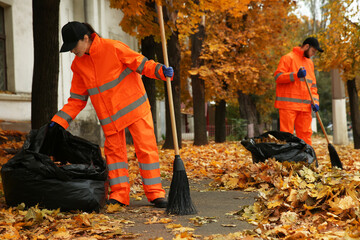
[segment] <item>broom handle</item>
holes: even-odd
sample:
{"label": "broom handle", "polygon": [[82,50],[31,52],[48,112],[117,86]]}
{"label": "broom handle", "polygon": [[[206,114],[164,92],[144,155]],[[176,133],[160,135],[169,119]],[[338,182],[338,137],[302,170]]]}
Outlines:
{"label": "broom handle", "polygon": [[[329,145],[329,140],[324,127],[322,121],[318,112],[316,112],[316,115],[320,125],[325,136],[327,142]],[[306,85],[311,98],[311,101],[312,105],[315,105],[313,97],[309,86],[307,81],[306,77],[302,78],[306,81],[305,82]]]}
{"label": "broom handle", "polygon": [[[175,151],[175,155],[179,155],[179,150],[177,134],[176,127],[175,116],[174,111],[173,100],[171,84],[171,79],[170,77],[166,77],[166,81],[168,96],[169,103],[170,115],[172,131],[174,147]],[[157,4],[157,8],[159,21],[161,37],[164,62],[164,63],[166,67],[169,67],[168,57],[167,50],[166,42],[164,25],[163,16],[162,6],[161,6]]]}

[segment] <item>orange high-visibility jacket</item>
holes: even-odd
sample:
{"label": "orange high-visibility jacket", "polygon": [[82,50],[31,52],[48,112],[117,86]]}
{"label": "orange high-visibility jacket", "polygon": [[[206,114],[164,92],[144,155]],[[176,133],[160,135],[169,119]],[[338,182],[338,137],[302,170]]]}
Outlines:
{"label": "orange high-visibility jacket", "polygon": [[280,62],[276,71],[274,74],[276,82],[276,96],[275,107],[283,109],[289,109],[297,111],[303,111],[307,112],[311,111],[311,99],[307,88],[304,79],[300,79],[297,77],[297,73],[300,67],[305,67],[306,71],[306,78],[309,84],[311,91],[315,104],[319,104],[319,96],[317,92],[317,88],[315,75],[314,70],[314,65],[311,59],[304,57],[303,52],[299,47],[294,47],[292,52],[285,55],[281,58]]}
{"label": "orange high-visibility jacket", "polygon": [[89,96],[99,119],[101,125],[106,136],[113,134],[125,128],[139,119],[145,116],[150,110],[150,106],[140,74],[143,74],[150,78],[166,80],[162,70],[162,64],[155,62],[132,50],[126,45],[119,41],[101,38],[96,34],[92,34],[93,41],[89,51],[89,55],[86,54],[81,57],[76,56],[72,64],[73,76],[68,103],[51,119],[66,129],[70,123],[87,104]]}

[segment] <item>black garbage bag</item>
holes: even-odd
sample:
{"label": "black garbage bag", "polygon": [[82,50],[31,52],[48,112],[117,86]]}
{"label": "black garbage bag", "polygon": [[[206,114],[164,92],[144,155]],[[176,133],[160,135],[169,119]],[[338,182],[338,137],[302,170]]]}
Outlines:
{"label": "black garbage bag", "polygon": [[99,146],[81,138],[74,136],[58,125],[50,128],[46,125],[37,130],[31,130],[20,152],[19,152],[2,167],[1,174],[5,197],[6,202],[8,206],[16,206],[22,202],[28,207],[36,205],[49,209],[61,209],[61,211],[79,210],[88,212],[99,211],[104,205],[106,200],[108,188],[108,171],[107,166],[101,154]]}
{"label": "black garbage bag", "polygon": [[[255,163],[259,162],[263,162],[267,159],[271,158],[275,158],[276,160],[281,162],[285,161],[294,162],[305,162],[310,164],[316,161],[316,166],[318,166],[316,155],[314,150],[311,146],[307,144],[301,139],[288,132],[273,131],[269,131],[257,137],[249,139],[245,139],[241,141],[242,145],[251,152],[253,161]],[[274,137],[284,143],[270,142],[261,142],[262,139],[270,138],[270,135]]]}

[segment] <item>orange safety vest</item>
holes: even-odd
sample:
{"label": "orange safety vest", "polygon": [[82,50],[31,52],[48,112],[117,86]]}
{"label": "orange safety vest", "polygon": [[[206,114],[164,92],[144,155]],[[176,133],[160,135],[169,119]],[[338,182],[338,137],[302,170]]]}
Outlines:
{"label": "orange safety vest", "polygon": [[106,136],[113,134],[125,128],[139,119],[144,117],[150,110],[150,106],[140,74],[143,74],[150,78],[157,79],[166,80],[162,70],[162,64],[155,62],[132,50],[126,45],[119,41],[101,38],[96,33],[92,34],[93,41],[90,48],[89,55],[84,54],[81,58],[76,56],[72,64],[73,76],[68,103],[51,119],[66,129],[70,123],[86,105],[89,96],[99,119],[101,125]]}
{"label": "orange safety vest", "polygon": [[284,109],[289,109],[297,111],[303,111],[307,112],[311,111],[311,99],[307,88],[304,79],[300,79],[297,77],[297,73],[300,67],[305,67],[307,73],[306,78],[310,88],[315,104],[319,104],[319,96],[317,92],[317,88],[315,75],[314,70],[314,65],[311,59],[304,57],[303,52],[299,47],[294,47],[293,51],[283,56],[281,59],[277,69],[274,74],[276,82],[276,93],[275,108]]}

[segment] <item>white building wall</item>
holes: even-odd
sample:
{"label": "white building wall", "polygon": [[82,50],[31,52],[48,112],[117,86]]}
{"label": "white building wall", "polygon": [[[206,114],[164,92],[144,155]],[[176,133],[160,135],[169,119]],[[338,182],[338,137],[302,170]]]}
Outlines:
{"label": "white building wall", "polygon": [[165,106],[165,101],[164,100],[160,101],[156,101],[157,123],[155,127],[154,125],[157,136],[157,141],[165,140],[166,130],[166,122],[165,115],[166,117]]}
{"label": "white building wall", "polygon": [[[30,93],[32,85],[33,61],[34,57],[33,48],[33,42],[32,19],[32,0],[13,0],[12,10],[13,22],[12,26],[13,30],[13,53],[15,57],[14,67],[15,79],[15,92],[20,93]],[[11,54],[10,51],[7,55]],[[28,19],[25,22],[24,19]]]}
{"label": "white building wall", "polygon": [[32,84],[33,61],[34,57],[33,50],[32,14],[32,0],[0,0],[0,4],[4,9],[6,44],[7,72],[8,86],[8,90],[17,94],[0,93],[0,120],[21,121],[30,121],[31,117],[31,111],[30,96]]}
{"label": "white building wall", "polygon": [[[5,11],[5,26],[6,34],[8,89],[13,93],[0,93],[0,120],[30,122],[31,118],[31,93],[33,72],[34,54],[33,49],[32,0],[0,0],[0,6],[4,7]],[[70,21],[89,22],[101,36],[105,38],[110,38],[122,41],[134,50],[139,50],[138,42],[136,39],[123,32],[119,24],[123,16],[121,10],[110,9],[110,5],[109,0],[60,0],[59,27],[59,50],[62,44],[61,27]],[[72,79],[71,64],[74,58],[73,54],[68,52],[60,54],[58,101],[58,109],[61,109],[70,95],[71,79]],[[82,122],[90,122],[98,129],[90,133],[92,135],[98,135],[94,138],[101,138],[101,128],[92,105],[89,101],[86,107],[71,125],[70,129],[74,134],[83,132],[87,130],[79,130],[83,125],[87,125]]]}

